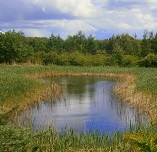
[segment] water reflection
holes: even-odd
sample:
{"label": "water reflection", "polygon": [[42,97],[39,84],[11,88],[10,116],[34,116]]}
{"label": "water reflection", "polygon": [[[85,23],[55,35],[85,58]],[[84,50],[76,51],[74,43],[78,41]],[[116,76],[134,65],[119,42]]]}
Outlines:
{"label": "water reflection", "polygon": [[[145,123],[146,119],[144,115],[140,115],[131,107],[126,104],[122,104],[113,94],[113,88],[116,82],[106,80],[102,77],[79,77],[81,76],[73,77],[57,77],[52,79],[46,78],[45,82],[53,81],[60,84],[66,85],[65,93],[64,98],[61,98],[60,101],[53,103],[49,101],[42,101],[37,105],[36,105],[29,110],[21,114],[18,118],[19,122],[21,122],[26,125],[27,123],[32,124],[35,130],[48,128],[49,126],[53,126],[57,131],[61,131],[64,128],[71,128],[78,132],[87,132],[91,131],[106,132],[113,132],[116,130],[122,131],[126,129],[130,126],[130,123],[134,125],[137,122],[141,123]],[[66,100],[64,99],[66,94]]]}

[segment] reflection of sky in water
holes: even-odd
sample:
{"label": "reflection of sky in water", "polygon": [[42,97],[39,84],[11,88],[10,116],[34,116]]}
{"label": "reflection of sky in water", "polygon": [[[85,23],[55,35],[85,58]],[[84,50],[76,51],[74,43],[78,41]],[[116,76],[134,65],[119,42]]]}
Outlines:
{"label": "reflection of sky in water", "polygon": [[[111,95],[112,87],[113,83],[107,83],[100,82],[102,83],[97,83],[96,88],[95,86],[94,98],[95,104],[92,104],[90,107],[90,112],[93,113],[98,114],[93,117],[93,116],[87,118],[86,123],[87,132],[88,131],[95,130],[99,131],[108,132],[112,132],[115,130],[121,130],[125,128],[124,123],[123,125],[123,120],[117,115],[117,111],[115,110],[113,106],[110,100],[114,100],[115,99],[111,99],[112,93]],[[103,86],[103,91],[102,89]]]}
{"label": "reflection of sky in water", "polygon": [[71,128],[78,132],[90,131],[109,132],[113,132],[117,130],[121,131],[128,128],[130,121],[133,125],[137,121],[136,118],[140,119],[143,117],[136,114],[134,109],[122,104],[122,103],[115,99],[112,93],[112,88],[115,83],[111,82],[105,81],[103,77],[60,77],[53,80],[54,81],[61,84],[66,84],[66,100],[62,100],[55,103],[51,103],[50,101],[44,101],[37,105],[32,109],[27,111],[18,118],[25,119],[25,120],[30,119],[29,116],[31,114],[32,121],[34,129],[45,128],[49,126],[54,126],[57,131],[61,131],[63,127],[64,128]]}

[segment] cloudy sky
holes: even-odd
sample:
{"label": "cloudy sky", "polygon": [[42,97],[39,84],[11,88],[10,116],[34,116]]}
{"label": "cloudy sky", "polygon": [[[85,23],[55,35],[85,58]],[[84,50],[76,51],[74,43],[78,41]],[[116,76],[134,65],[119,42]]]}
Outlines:
{"label": "cloudy sky", "polygon": [[13,29],[17,30],[17,31],[21,30],[28,36],[44,36],[49,37],[52,32],[57,35],[58,33],[61,37],[65,38],[69,35],[76,34],[79,30],[83,31],[87,35],[92,34],[95,38],[100,39],[104,39],[109,37],[114,34],[128,33],[131,35],[137,34],[139,38],[142,36],[144,29],[151,31],[157,32],[157,0],[0,0],[0,29],[3,31],[7,31]]}

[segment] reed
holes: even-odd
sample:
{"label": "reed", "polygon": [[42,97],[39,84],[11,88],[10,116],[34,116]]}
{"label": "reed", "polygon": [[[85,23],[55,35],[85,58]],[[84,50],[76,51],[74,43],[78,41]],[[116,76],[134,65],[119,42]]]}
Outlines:
{"label": "reed", "polygon": [[[115,94],[117,94],[120,99],[121,97],[121,101],[125,103],[127,102],[136,108],[139,113],[146,113],[148,116],[149,121],[155,123],[157,122],[157,91],[156,93],[157,88],[153,87],[155,88],[152,89],[150,84],[156,86],[152,83],[156,83],[155,82],[151,82],[152,80],[148,82],[148,81],[151,76],[153,75],[149,75],[149,77],[141,77],[141,75],[136,76],[136,77],[133,75],[125,75],[125,78],[123,79],[123,83],[116,85],[114,89]],[[146,85],[148,83],[149,83],[150,83],[147,87]],[[146,81],[147,83],[145,83],[142,81]],[[141,87],[142,84],[142,89]],[[140,78],[137,78],[138,77]]]}
{"label": "reed", "polygon": [[0,126],[0,141],[2,146],[0,147],[0,151],[57,151],[88,151],[104,151],[108,150],[112,148],[112,149],[121,142],[122,143],[123,141],[117,139],[122,139],[122,135],[120,134],[108,135],[100,135],[96,132],[92,132],[87,134],[78,134],[71,130],[67,132],[66,130],[60,133],[56,133],[53,129],[49,128],[48,130],[43,131],[39,131],[35,133],[30,129],[11,125],[6,125],[8,126]]}
{"label": "reed", "polygon": [[55,152],[62,151],[67,152],[72,151],[72,152],[76,151],[80,152],[81,151],[89,151],[93,152],[97,151],[104,152],[117,152],[122,151],[126,152],[131,151],[142,151],[140,152],[150,151],[155,152],[157,149],[157,129],[155,125],[152,125],[145,128],[141,126],[138,128],[133,128],[128,132],[124,133],[116,132],[113,134],[99,134],[96,132],[91,132],[87,134],[86,133],[78,134],[72,130],[68,131],[64,130],[64,131],[60,133],[54,132],[56,131],[52,128],[47,129],[49,130],[39,131],[35,133],[29,128],[19,127],[21,126],[5,125],[6,126],[0,125],[0,141],[1,145],[0,147],[0,151],[17,151],[19,152],[26,151],[30,152],[35,151],[42,151]]}
{"label": "reed", "polygon": [[[33,73],[32,67],[28,68],[29,67],[16,66],[12,66],[12,67],[1,65],[0,68],[1,75],[0,76],[0,119],[1,117],[0,122],[1,123],[8,119],[12,114],[13,118],[19,111],[24,110],[30,106],[35,102],[37,102],[41,100],[44,96],[50,97],[54,99],[59,97],[62,91],[61,87],[54,83],[50,85],[42,83],[43,82],[39,79],[34,78],[35,73],[42,73],[40,68],[35,68]],[[28,69],[29,76],[25,73]],[[42,71],[45,71],[44,67]]]}

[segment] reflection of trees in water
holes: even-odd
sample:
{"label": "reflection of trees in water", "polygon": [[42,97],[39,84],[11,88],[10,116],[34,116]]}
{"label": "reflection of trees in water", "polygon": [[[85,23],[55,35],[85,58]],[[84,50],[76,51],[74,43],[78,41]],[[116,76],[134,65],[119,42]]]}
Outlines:
{"label": "reflection of trees in water", "polygon": [[[89,94],[89,85],[92,84],[96,83],[99,79],[93,76],[94,77],[90,76],[67,76],[69,77],[55,79],[54,81],[58,83],[58,82],[62,84],[65,83],[66,85],[66,94],[70,95],[68,96],[73,96],[73,98],[79,99],[80,103],[83,100],[85,96]],[[103,79],[105,78],[100,78]],[[91,93],[90,96],[92,95]]]}

